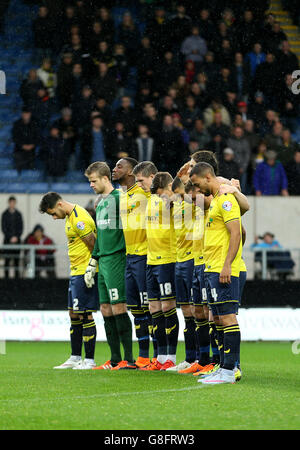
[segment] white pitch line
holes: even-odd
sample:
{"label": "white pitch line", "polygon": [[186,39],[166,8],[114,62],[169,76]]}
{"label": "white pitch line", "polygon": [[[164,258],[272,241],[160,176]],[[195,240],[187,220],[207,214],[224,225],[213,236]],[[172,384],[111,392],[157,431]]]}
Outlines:
{"label": "white pitch line", "polygon": [[90,395],[86,395],[66,397],[62,397],[51,399],[47,399],[35,398],[30,400],[26,399],[0,399],[0,405],[5,403],[16,404],[26,402],[26,403],[31,402],[36,402],[40,403],[47,402],[45,403],[60,401],[79,399],[86,399],[111,397],[130,396],[130,395],[134,396],[138,395],[140,396],[145,395],[149,395],[167,393],[175,393],[180,392],[200,389],[205,386],[198,385],[196,386],[188,387],[176,389],[165,389],[152,391],[130,392],[107,393]]}

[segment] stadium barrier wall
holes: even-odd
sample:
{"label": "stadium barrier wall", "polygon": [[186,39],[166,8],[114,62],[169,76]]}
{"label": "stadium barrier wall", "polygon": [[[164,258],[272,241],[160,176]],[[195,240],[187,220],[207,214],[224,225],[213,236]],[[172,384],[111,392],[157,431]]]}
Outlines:
{"label": "stadium barrier wall", "polygon": [[[299,221],[300,213],[300,197],[282,197],[278,196],[266,197],[259,197],[249,196],[250,207],[250,211],[243,216],[242,221],[247,233],[244,255],[248,271],[248,279],[252,279],[255,271],[254,254],[248,249],[254,241],[255,235],[260,235],[267,231],[271,231],[284,248],[291,249],[300,249]],[[17,202],[17,208],[21,211],[24,221],[24,231],[22,236],[23,240],[33,229],[35,225],[39,223],[44,227],[45,233],[53,240],[55,244],[61,246],[61,250],[56,252],[57,273],[63,278],[67,278],[69,270],[67,257],[64,248],[66,245],[66,239],[64,229],[64,221],[60,220],[55,221],[50,217],[45,214],[39,214],[38,207],[42,194],[16,194]],[[95,201],[95,196],[91,191],[91,194],[63,194],[64,198],[72,203],[76,203],[84,207],[88,204],[90,200]],[[299,251],[293,255],[296,265],[294,269],[297,278],[300,279],[300,253]],[[10,194],[0,194],[0,214],[7,208],[7,201]],[[0,241],[3,242],[3,235],[1,230]]]}
{"label": "stadium barrier wall", "polygon": [[[21,340],[68,341],[70,324],[67,309],[68,280],[46,280],[40,279],[26,280],[6,280],[0,279],[0,289],[1,293],[0,306],[0,341],[13,340]],[[300,282],[294,281],[271,281],[251,280],[246,282],[242,303],[239,313],[239,320],[243,340],[268,340],[285,341],[300,340]],[[106,340],[104,330],[102,315],[99,311],[95,316],[97,327],[97,339],[101,341]],[[180,329],[179,339],[183,340],[184,319],[179,309]]]}

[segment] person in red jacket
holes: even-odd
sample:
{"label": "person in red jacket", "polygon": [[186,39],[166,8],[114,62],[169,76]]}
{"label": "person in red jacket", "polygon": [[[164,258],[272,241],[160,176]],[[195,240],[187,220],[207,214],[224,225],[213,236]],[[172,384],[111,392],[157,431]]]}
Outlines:
{"label": "person in red jacket", "polygon": [[[55,250],[40,249],[35,251],[35,267],[36,271],[35,274],[36,278],[41,278],[41,273],[44,269],[47,277],[48,278],[56,278],[55,267],[55,263],[54,254]],[[32,231],[25,240],[24,244],[39,245],[54,245],[54,243],[49,237],[44,234],[44,230],[41,225],[37,224]]]}

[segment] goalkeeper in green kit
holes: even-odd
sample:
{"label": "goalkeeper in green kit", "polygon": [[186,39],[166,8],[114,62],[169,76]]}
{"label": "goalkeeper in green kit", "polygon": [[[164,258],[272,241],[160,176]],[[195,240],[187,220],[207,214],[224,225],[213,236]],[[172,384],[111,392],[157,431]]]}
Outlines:
{"label": "goalkeeper in green kit", "polygon": [[[127,311],[125,285],[126,247],[119,213],[120,191],[114,188],[111,182],[111,172],[106,162],[94,162],[85,170],[85,175],[88,179],[91,187],[100,198],[96,210],[97,237],[93,252],[84,276],[87,288],[93,287],[97,265],[99,265],[98,282],[98,288],[100,300],[100,309],[103,316],[106,336],[111,352],[111,358],[103,364],[93,369],[108,369],[112,370],[127,369],[136,369],[132,352],[132,324]],[[121,343],[124,350],[124,359],[121,355]]]}

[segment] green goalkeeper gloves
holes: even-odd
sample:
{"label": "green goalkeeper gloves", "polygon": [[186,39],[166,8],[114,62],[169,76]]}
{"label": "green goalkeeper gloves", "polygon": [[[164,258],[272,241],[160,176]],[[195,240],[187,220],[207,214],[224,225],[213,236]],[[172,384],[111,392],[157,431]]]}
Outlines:
{"label": "green goalkeeper gloves", "polygon": [[87,287],[88,288],[93,288],[91,287],[95,284],[95,280],[94,279],[97,268],[98,261],[96,259],[92,258],[90,258],[90,260],[86,269],[84,276],[84,280]]}

